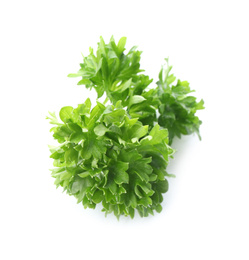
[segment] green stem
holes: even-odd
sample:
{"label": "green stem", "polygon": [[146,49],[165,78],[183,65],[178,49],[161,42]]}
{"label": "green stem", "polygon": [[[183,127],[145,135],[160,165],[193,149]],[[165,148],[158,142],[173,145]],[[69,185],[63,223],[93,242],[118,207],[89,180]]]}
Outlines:
{"label": "green stem", "polygon": [[103,103],[104,105],[110,100],[108,99],[110,98],[106,97]]}

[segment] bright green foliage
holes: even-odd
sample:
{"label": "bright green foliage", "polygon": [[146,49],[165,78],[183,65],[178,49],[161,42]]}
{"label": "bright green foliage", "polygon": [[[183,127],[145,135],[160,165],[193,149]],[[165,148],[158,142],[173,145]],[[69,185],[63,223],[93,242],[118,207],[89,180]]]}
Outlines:
{"label": "bright green foliage", "polygon": [[143,77],[143,83],[140,83],[140,78],[137,74],[142,71],[140,68],[140,60],[141,52],[136,50],[134,46],[126,55],[124,54],[126,39],[125,37],[121,38],[117,45],[112,37],[108,44],[105,43],[101,36],[95,56],[92,48],[90,48],[90,54],[86,57],[84,57],[83,63],[80,64],[81,68],[77,73],[67,75],[70,77],[83,77],[78,83],[78,85],[84,85],[88,88],[94,87],[98,94],[99,99],[105,92],[110,100],[115,104],[119,100],[125,101],[129,92],[133,88],[142,88],[144,84],[148,84],[151,82],[148,77],[145,80]]}
{"label": "bright green foliage", "polygon": [[151,126],[157,121],[156,116],[156,110],[152,101],[152,93],[147,94],[144,91],[152,81],[147,75],[141,74],[143,71],[140,66],[141,51],[138,51],[136,46],[132,47],[126,54],[124,53],[125,49],[126,38],[124,37],[119,40],[117,45],[112,37],[107,45],[102,38],[101,38],[95,55],[92,48],[90,48],[90,54],[86,57],[83,58],[83,63],[80,64],[81,68],[77,73],[67,75],[70,77],[83,77],[78,83],[78,85],[84,85],[88,88],[94,88],[98,94],[98,98],[102,97],[105,92],[107,97],[114,105],[121,100],[124,107],[128,107],[129,113],[132,117],[138,117],[140,121]]}
{"label": "bright green foliage", "polygon": [[173,150],[167,144],[168,138],[168,134],[167,130],[160,130],[159,125],[155,125],[152,130],[148,133],[148,126],[144,125],[135,118],[130,119],[126,111],[122,107],[110,105],[108,106],[98,103],[92,110],[90,107],[90,100],[87,98],[86,102],[80,105],[75,110],[71,107],[63,107],[60,112],[60,119],[65,123],[59,123],[54,114],[51,123],[58,125],[51,129],[54,133],[54,137],[61,145],[57,147],[50,148],[55,167],[52,171],[52,175],[55,179],[55,184],[64,188],[68,194],[73,195],[77,198],[78,203],[82,202],[84,207],[95,208],[96,204],[101,203],[103,207],[103,211],[107,213],[113,212],[118,217],[122,215],[133,217],[136,209],[141,216],[147,216],[155,211],[160,212],[161,210],[162,194],[168,190],[168,183],[164,176],[167,176],[166,167],[168,163],[169,156],[173,155]]}
{"label": "bright green foliage", "polygon": [[[61,121],[57,119],[54,113],[50,113],[49,119],[51,124],[56,125],[51,129],[54,138],[59,142],[59,146],[50,148],[55,167],[52,171],[56,186],[62,186],[67,193],[76,197],[78,203],[83,203],[85,208],[94,208],[98,204],[102,204],[103,210],[106,214],[113,212],[118,219],[122,215],[133,217],[136,211],[142,216],[147,216],[155,211],[160,212],[162,208],[163,195],[168,189],[167,177],[175,176],[167,173],[166,169],[168,162],[174,151],[170,146],[175,136],[179,137],[196,132],[199,136],[199,127],[202,123],[195,114],[197,110],[203,109],[203,100],[197,102],[195,97],[189,95],[191,91],[188,82],[178,80],[170,73],[171,67],[162,68],[159,74],[159,80],[155,88],[151,88],[152,79],[142,73],[140,66],[141,53],[135,46],[125,53],[126,37],[122,37],[116,45],[113,36],[107,45],[101,36],[96,53],[90,47],[90,54],[84,58],[77,73],[68,75],[72,77],[82,77],[77,85],[83,85],[87,88],[94,88],[99,97],[106,96],[104,104],[97,101],[97,105],[92,108],[90,98],[76,108],[69,106],[63,107],[59,114]],[[111,105],[106,106],[107,100]]]}
{"label": "bright green foliage", "polygon": [[[176,78],[173,74],[169,74],[171,70],[172,66],[167,66],[166,70],[162,68],[159,74],[159,80],[157,83],[158,86],[157,91],[157,97],[160,102],[158,107],[160,115],[158,119],[159,125],[163,127],[168,129],[169,133],[169,144],[171,144],[176,135],[179,139],[183,135],[188,135],[196,132],[200,139],[199,128],[202,122],[195,114],[197,110],[204,109],[204,100],[197,102],[195,97],[187,94],[192,92],[187,81],[176,80]],[[177,82],[174,84],[175,80]]]}

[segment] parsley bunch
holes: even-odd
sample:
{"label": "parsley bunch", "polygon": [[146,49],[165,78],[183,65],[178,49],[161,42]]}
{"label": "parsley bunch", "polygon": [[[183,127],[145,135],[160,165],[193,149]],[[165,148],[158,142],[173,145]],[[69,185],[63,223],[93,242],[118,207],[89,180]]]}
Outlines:
{"label": "parsley bunch", "polygon": [[141,52],[134,47],[125,54],[126,37],[121,38],[117,45],[112,37],[107,45],[101,37],[96,54],[90,49],[90,54],[84,58],[78,73],[68,75],[72,77],[82,77],[77,84],[96,89],[99,98],[105,95],[106,99],[103,104],[97,101],[97,105],[92,108],[90,98],[75,108],[68,106],[64,107],[59,111],[60,122],[53,112],[47,117],[54,126],[51,130],[54,138],[58,141],[59,146],[55,147],[50,146],[51,156],[54,160],[54,168],[51,173],[57,187],[62,186],[67,193],[76,197],[78,203],[82,203],[85,208],[95,208],[97,204],[101,203],[106,214],[113,212],[118,219],[122,214],[133,218],[136,210],[142,217],[147,216],[155,211],[161,212],[162,208],[163,195],[168,189],[168,182],[166,178],[172,176],[165,171],[169,161],[175,151],[169,146],[175,136],[179,137],[183,134],[199,133],[200,120],[195,114],[197,110],[203,108],[203,101],[196,102],[196,98],[188,95],[191,91],[187,82],[178,80],[174,85],[175,78],[173,74],[169,75],[171,67],[163,68],[160,72],[156,88],[148,88],[152,81],[140,68],[140,62]]}

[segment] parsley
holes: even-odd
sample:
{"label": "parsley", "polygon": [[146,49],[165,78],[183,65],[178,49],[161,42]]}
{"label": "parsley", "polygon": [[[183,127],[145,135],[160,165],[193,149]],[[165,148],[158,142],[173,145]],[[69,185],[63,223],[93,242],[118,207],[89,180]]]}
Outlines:
{"label": "parsley", "polygon": [[[177,80],[176,84],[172,84],[175,82],[176,78],[173,74],[170,74],[172,67],[167,65],[166,69],[162,68],[159,74],[159,80],[157,83],[158,86],[156,90],[157,92],[157,99],[159,100],[159,104],[158,108],[160,115],[158,118],[158,122],[160,126],[168,129],[169,133],[169,143],[171,144],[175,136],[180,138],[182,134],[187,135],[196,132],[200,139],[199,128],[202,122],[199,119],[195,114],[197,110],[204,109],[204,100],[197,102],[195,96],[189,96],[188,94],[195,91],[190,89],[188,81],[183,81]],[[169,61],[166,59],[167,63]]]}
{"label": "parsley", "polygon": [[60,122],[53,112],[47,117],[54,126],[51,130],[54,138],[58,141],[59,146],[55,147],[50,146],[51,156],[54,160],[52,172],[57,187],[61,186],[68,194],[76,197],[78,203],[82,203],[85,208],[95,208],[97,204],[101,203],[106,214],[113,213],[118,218],[123,215],[133,218],[136,210],[143,217],[153,213],[154,211],[161,212],[162,208],[163,195],[168,189],[168,182],[166,178],[172,176],[166,170],[168,163],[174,152],[170,146],[175,136],[179,137],[183,134],[199,133],[200,120],[195,114],[198,109],[203,109],[203,100],[196,102],[196,98],[188,95],[191,91],[188,82],[179,80],[174,84],[176,78],[170,73],[171,67],[163,67],[159,74],[159,79],[155,88],[148,88],[152,81],[140,68],[140,61],[141,53],[135,46],[125,54],[126,37],[121,38],[117,45],[112,37],[107,45],[101,37],[96,54],[90,49],[90,54],[84,58],[78,73],[68,75],[72,77],[82,77],[78,84],[90,89],[95,88],[99,98],[105,95],[106,99],[103,104],[97,101],[97,105],[93,107],[89,98],[75,108],[68,106],[61,108],[59,114]]}

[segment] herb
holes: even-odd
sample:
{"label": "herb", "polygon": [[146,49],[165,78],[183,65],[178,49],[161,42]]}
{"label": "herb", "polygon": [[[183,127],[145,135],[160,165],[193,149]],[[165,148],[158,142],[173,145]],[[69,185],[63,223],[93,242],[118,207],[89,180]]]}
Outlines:
{"label": "herb", "polygon": [[61,144],[55,148],[50,146],[51,156],[54,160],[54,168],[51,173],[57,187],[62,186],[67,193],[76,197],[78,203],[82,203],[85,208],[95,208],[97,204],[101,203],[106,214],[113,212],[118,219],[122,215],[133,217],[136,209],[141,217],[151,215],[154,211],[161,212],[162,208],[163,195],[168,189],[167,177],[174,176],[167,173],[166,168],[170,159],[175,151],[170,146],[174,137],[195,132],[199,133],[199,127],[201,122],[195,114],[196,110],[203,108],[203,101],[196,102],[196,98],[188,95],[191,91],[187,82],[178,81],[174,85],[175,77],[169,74],[171,67],[164,68],[160,71],[156,89],[148,89],[152,81],[148,76],[141,73],[140,64],[141,52],[134,47],[125,54],[125,48],[126,38],[121,38],[117,45],[112,37],[107,45],[101,37],[96,54],[91,47],[89,55],[83,59],[80,70],[74,74],[69,74],[70,77],[83,77],[77,84],[96,89],[99,98],[105,94],[106,98],[104,104],[97,101],[97,105],[92,108],[90,98],[75,108],[68,106],[61,108],[59,115],[61,122],[57,119],[54,113],[50,113],[49,119],[51,124],[56,125],[51,129],[54,138]]}
{"label": "herb", "polygon": [[[190,89],[188,81],[183,81],[177,80],[176,84],[172,84],[175,82],[176,78],[173,74],[170,74],[172,67],[167,65],[166,69],[162,68],[159,74],[159,80],[157,83],[158,86],[156,90],[157,92],[157,99],[159,100],[159,104],[158,108],[160,115],[158,118],[158,122],[160,126],[168,129],[169,133],[169,144],[171,144],[176,135],[179,139],[183,133],[183,135],[188,135],[196,132],[200,139],[199,128],[202,122],[199,119],[195,114],[197,110],[204,109],[204,101],[202,100],[196,103],[196,98],[193,96],[189,96],[188,94],[195,91]],[[166,59],[166,60],[168,64],[168,60]]]}

